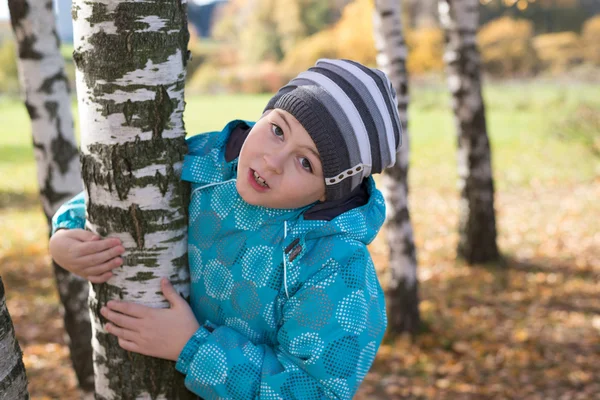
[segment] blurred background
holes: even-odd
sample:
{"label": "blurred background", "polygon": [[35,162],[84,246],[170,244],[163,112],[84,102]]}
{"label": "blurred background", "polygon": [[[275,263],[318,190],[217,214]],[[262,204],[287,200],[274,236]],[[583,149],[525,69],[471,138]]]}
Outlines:
{"label": "blurred background", "polygon": [[[574,399],[600,399],[600,0],[481,0],[477,39],[482,61],[483,91],[491,147],[498,240],[502,261],[490,265],[469,266],[457,259],[459,192],[457,188],[456,131],[444,70],[444,34],[439,22],[436,0],[408,0],[402,2],[403,29],[408,49],[410,162],[409,203],[417,253],[421,324],[418,335],[387,338],[357,397],[361,399],[423,398]],[[321,57],[348,58],[376,67],[371,0],[260,0],[188,1],[191,61],[188,65],[185,123],[189,135],[221,128],[232,118],[257,119],[270,95]],[[47,224],[40,205],[29,117],[20,97],[14,38],[5,1],[0,4],[0,227],[0,272],[5,282],[8,306],[24,356],[32,399],[78,399],[77,382],[70,366],[56,290],[47,252]],[[59,34],[71,88],[75,91],[70,0],[55,0]],[[370,248],[384,285],[388,251],[382,232]],[[75,133],[79,134],[74,92]]]}

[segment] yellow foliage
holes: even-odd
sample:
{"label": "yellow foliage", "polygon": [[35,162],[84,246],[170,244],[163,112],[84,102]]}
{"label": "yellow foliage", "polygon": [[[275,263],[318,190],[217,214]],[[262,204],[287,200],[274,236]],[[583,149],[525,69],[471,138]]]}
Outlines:
{"label": "yellow foliage", "polygon": [[320,32],[300,41],[286,56],[281,65],[283,73],[292,77],[314,65],[319,58],[338,58],[338,53],[336,43],[336,32],[332,29],[328,29]]}
{"label": "yellow foliage", "polygon": [[375,64],[376,53],[373,34],[373,25],[371,16],[373,12],[373,3],[369,0],[355,0],[344,8],[341,18],[332,28],[321,31],[302,40],[287,53],[281,65],[285,75],[292,77],[298,73],[314,65],[319,58],[345,58],[355,60],[364,64],[371,65]]}
{"label": "yellow foliage", "polygon": [[443,59],[444,45],[444,34],[441,29],[434,27],[424,27],[413,30],[407,31],[406,36],[406,41],[408,48],[407,67],[410,74],[418,74],[426,72],[438,71],[442,71],[444,67]]}
{"label": "yellow foliage", "polygon": [[482,27],[478,34],[477,39],[481,54],[483,66],[486,71],[491,74],[501,76],[530,74],[534,72],[537,61],[532,45],[533,25],[530,21],[513,19],[509,17],[502,17],[489,23]]}
{"label": "yellow foliage", "polygon": [[373,21],[372,17],[374,10],[374,5],[372,0],[355,0],[344,8],[340,19],[334,28],[336,32],[338,53],[338,57],[352,59],[367,65],[374,65],[376,58],[376,52],[373,31]]}
{"label": "yellow foliage", "polygon": [[582,32],[582,42],[584,49],[584,56],[587,61],[596,65],[600,65],[600,15],[591,18],[585,22]]}
{"label": "yellow foliage", "polygon": [[540,60],[546,68],[553,72],[563,72],[572,66],[580,63],[583,59],[583,50],[579,36],[573,32],[562,32],[540,35],[533,39],[533,45]]}

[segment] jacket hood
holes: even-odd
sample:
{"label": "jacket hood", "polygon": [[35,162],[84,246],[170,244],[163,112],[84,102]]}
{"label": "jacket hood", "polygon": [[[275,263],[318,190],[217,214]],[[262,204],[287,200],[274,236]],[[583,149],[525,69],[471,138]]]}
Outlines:
{"label": "jacket hood", "polygon": [[[375,183],[372,177],[368,177],[365,182],[368,195],[367,203],[361,206],[346,211],[329,221],[319,221],[307,220],[302,215],[300,225],[306,225],[305,240],[312,240],[329,236],[341,235],[345,238],[359,241],[367,245],[373,241],[381,228],[385,220],[385,202],[382,193],[376,188]],[[310,209],[304,212],[309,213]]]}

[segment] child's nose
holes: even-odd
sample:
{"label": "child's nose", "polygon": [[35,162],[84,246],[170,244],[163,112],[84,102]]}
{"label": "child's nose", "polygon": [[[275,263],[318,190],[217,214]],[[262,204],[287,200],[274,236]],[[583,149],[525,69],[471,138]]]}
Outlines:
{"label": "child's nose", "polygon": [[267,169],[268,169],[276,173],[277,174],[282,174],[283,164],[284,161],[282,156],[277,154],[272,155],[268,155],[266,153],[263,157]]}

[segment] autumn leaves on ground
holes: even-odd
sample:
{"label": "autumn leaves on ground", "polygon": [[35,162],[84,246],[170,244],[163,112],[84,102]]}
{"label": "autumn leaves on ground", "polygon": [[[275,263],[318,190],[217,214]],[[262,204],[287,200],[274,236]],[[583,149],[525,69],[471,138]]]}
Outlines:
{"label": "autumn leaves on ground", "polygon": [[[456,186],[454,130],[444,88],[414,90],[410,116],[411,150],[410,203],[419,263],[422,333],[415,339],[386,340],[356,399],[591,399],[600,397],[600,182],[600,163],[592,148],[598,145],[600,105],[597,101],[597,87],[521,84],[497,86],[487,89],[488,118],[493,154],[499,246],[505,259],[499,264],[470,267],[455,261],[458,197]],[[6,122],[0,129],[0,218],[3,230],[0,240],[0,272],[5,282],[8,305],[24,355],[32,399],[77,399],[78,395],[65,344],[57,296],[47,253],[47,231],[36,193],[33,158],[26,114],[18,103],[0,102],[0,116]],[[190,133],[220,128],[228,119],[215,119],[223,103],[239,105],[236,116],[251,119],[258,115],[265,97],[190,98],[185,121]],[[384,233],[370,247],[378,270],[383,271],[387,265]]]}

